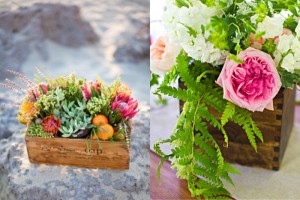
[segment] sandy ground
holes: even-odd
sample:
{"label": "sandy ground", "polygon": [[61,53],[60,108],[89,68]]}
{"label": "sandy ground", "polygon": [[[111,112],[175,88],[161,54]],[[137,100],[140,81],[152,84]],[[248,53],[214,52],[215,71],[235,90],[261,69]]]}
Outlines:
{"label": "sandy ground", "polygon": [[94,79],[98,76],[109,83],[112,82],[119,74],[124,82],[126,82],[133,90],[134,96],[140,101],[149,101],[149,63],[148,59],[143,60],[136,62],[127,62],[119,63],[114,61],[113,54],[117,48],[120,40],[126,40],[120,36],[129,26],[130,20],[128,20],[128,15],[135,15],[138,17],[144,18],[149,15],[147,10],[144,12],[139,12],[144,9],[138,8],[132,5],[147,5],[147,1],[140,1],[136,0],[132,1],[116,0],[108,2],[103,0],[99,1],[87,0],[53,0],[49,1],[43,0],[31,0],[27,1],[19,0],[9,1],[0,0],[0,10],[13,10],[23,6],[29,6],[37,2],[52,3],[59,3],[77,5],[80,7],[82,17],[91,24],[96,32],[100,37],[100,42],[94,45],[75,49],[65,47],[50,41],[46,42],[44,47],[48,52],[48,59],[45,61],[33,47],[29,57],[22,67],[22,72],[31,78],[35,72],[35,67],[46,68],[50,71],[52,75],[64,75],[73,72],[80,76],[90,79]]}
{"label": "sandy ground", "polygon": [[[10,1],[0,0],[0,11],[9,10],[13,10],[23,6],[29,6],[37,2],[52,3],[74,4],[80,7],[82,17],[91,24],[96,32],[100,37],[100,42],[96,44],[75,49],[66,47],[50,41],[46,41],[44,47],[48,54],[48,59],[43,59],[38,51],[33,46],[30,50],[30,54],[28,58],[21,67],[23,73],[30,78],[34,79],[35,67],[42,69],[46,69],[51,73],[45,73],[50,76],[65,75],[73,72],[78,76],[91,80],[99,77],[110,84],[118,76],[132,88],[134,97],[140,102],[146,102],[142,105],[149,103],[149,79],[150,75],[149,66],[149,61],[147,58],[134,62],[115,62],[113,55],[121,41],[126,42],[126,39],[119,36],[127,30],[131,22],[128,19],[129,15],[135,15],[135,17],[147,18],[149,10],[147,8],[144,12],[138,11],[148,6],[148,1],[131,0],[133,1],[121,0],[106,1],[102,0],[98,1],[90,0],[53,0],[49,1],[41,0],[18,0]],[[145,133],[144,139],[148,141],[149,134]],[[14,130],[18,134],[19,125]],[[3,89],[4,88],[0,88],[0,97]],[[0,181],[5,181],[6,179],[2,177]],[[133,2],[137,6],[131,6]],[[144,163],[145,167],[149,163]],[[143,200],[147,197],[143,195]],[[147,155],[146,151],[143,155]]]}

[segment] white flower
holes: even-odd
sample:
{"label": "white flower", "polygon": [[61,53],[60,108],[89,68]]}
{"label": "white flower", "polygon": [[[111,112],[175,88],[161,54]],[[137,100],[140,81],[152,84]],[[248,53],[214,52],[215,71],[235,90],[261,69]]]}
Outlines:
{"label": "white flower", "polygon": [[266,16],[265,18],[262,22],[258,23],[257,28],[257,33],[260,32],[265,32],[265,34],[263,36],[264,39],[269,38],[273,38],[282,34],[283,30],[283,26],[284,20],[281,16],[277,15],[273,17]]}
{"label": "white flower", "polygon": [[296,37],[295,37],[292,43],[291,48],[294,53],[295,59],[296,57],[299,62],[300,58],[300,42],[298,38]]}
{"label": "white flower", "polygon": [[[214,48],[214,45],[207,40],[209,32],[207,31],[202,32],[202,26],[206,27],[205,26],[210,23],[211,16],[222,16],[222,11],[214,7],[208,7],[199,0],[188,0],[189,7],[177,7],[174,0],[167,0],[167,8],[163,18],[164,25],[165,25],[169,36],[170,42],[175,43],[181,46],[189,56],[196,60],[200,60],[203,62],[207,62],[216,65],[223,64],[228,53],[227,51],[223,51],[217,48]],[[193,29],[195,31],[192,35],[189,29]]]}
{"label": "white flower", "polygon": [[258,14],[256,14],[250,17],[250,19],[251,23],[256,24],[256,21],[258,17]]}
{"label": "white flower", "polygon": [[300,70],[300,61],[299,61],[295,63],[295,69]]}
{"label": "white flower", "polygon": [[274,58],[274,60],[277,67],[282,57],[281,51],[280,53],[278,50],[275,50],[273,54]]}
{"label": "white flower", "polygon": [[298,24],[295,30],[295,31],[297,35],[297,37],[300,37],[300,21],[299,19]]}
{"label": "white flower", "polygon": [[293,55],[293,54],[290,53],[286,56],[285,56],[282,62],[281,67],[288,71],[289,72],[294,72],[295,66],[295,59]]}
{"label": "white flower", "polygon": [[279,42],[277,48],[281,53],[286,53],[290,48],[291,50],[291,46],[294,39],[294,37],[291,33],[291,35],[283,35],[279,36]]}
{"label": "white flower", "polygon": [[197,7],[194,6],[189,8],[185,7],[182,7],[179,11],[179,13],[177,13],[179,16],[180,21],[187,26],[194,28],[192,29],[197,29],[201,27],[201,24],[204,24],[204,20],[202,21],[201,22],[198,18],[200,11],[201,10]]}

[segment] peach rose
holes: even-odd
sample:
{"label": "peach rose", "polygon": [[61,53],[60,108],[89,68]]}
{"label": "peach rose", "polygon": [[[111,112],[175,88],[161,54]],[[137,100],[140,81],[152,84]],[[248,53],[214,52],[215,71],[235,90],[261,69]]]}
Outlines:
{"label": "peach rose", "polygon": [[165,36],[161,36],[151,45],[150,50],[150,69],[153,73],[158,74],[166,73],[172,69],[172,68],[176,63],[176,58],[179,53],[181,49],[179,46],[170,43],[168,37]]}
{"label": "peach rose", "polygon": [[218,79],[216,83],[222,87],[223,86],[224,98],[243,108],[245,108],[251,111],[263,111],[265,108],[269,110],[274,110],[273,105],[273,99],[277,94],[281,87],[280,77],[278,73],[276,68],[275,63],[270,55],[259,50],[249,47],[238,55],[239,59],[243,60],[245,62],[243,64],[239,64],[232,60],[227,59],[225,63]]}

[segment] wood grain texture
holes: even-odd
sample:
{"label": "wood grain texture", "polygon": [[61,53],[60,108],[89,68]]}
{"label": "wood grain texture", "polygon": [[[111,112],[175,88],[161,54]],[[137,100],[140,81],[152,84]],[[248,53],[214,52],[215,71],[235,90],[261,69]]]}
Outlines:
{"label": "wood grain texture", "polygon": [[[112,143],[109,141],[101,141],[102,150],[98,150],[98,144],[97,140],[92,141],[84,139],[51,138],[30,137],[26,136],[25,138],[27,149],[29,159],[31,163],[43,164],[66,165],[83,167],[96,168],[124,169],[129,169],[130,154],[128,148],[124,142],[116,142]],[[87,143],[91,145],[91,151],[88,153]]]}
{"label": "wood grain texture", "polygon": [[[224,157],[228,162],[274,170],[278,170],[284,154],[293,126],[294,120],[295,98],[296,89],[284,89],[282,88],[274,99],[273,101],[274,107],[274,111],[265,110],[262,112],[253,112],[252,117],[263,134],[264,138],[264,143],[257,140],[258,148],[257,154],[253,148],[252,148],[244,131],[240,126],[231,121],[228,122],[224,127],[228,135],[230,143],[228,148],[223,147],[224,141],[223,134],[218,129],[211,127],[209,129],[211,133],[221,148]],[[210,112],[220,119],[221,114],[210,108]],[[180,111],[183,108],[184,102],[180,100]],[[186,88],[183,83],[179,81],[179,87]]]}
{"label": "wood grain texture", "polygon": [[157,174],[157,167],[160,161],[160,157],[156,154],[154,152],[150,151],[150,195],[152,200],[169,199],[194,199],[196,198],[191,198],[191,195],[188,189],[187,182],[186,180],[180,180],[180,179],[176,177],[176,171],[171,169],[171,165],[169,161],[166,161],[163,165],[161,169],[161,181],[162,182],[158,183]]}

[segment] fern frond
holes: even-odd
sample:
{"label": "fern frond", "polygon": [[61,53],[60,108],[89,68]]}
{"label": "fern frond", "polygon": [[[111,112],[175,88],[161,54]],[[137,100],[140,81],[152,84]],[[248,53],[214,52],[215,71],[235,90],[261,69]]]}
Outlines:
{"label": "fern frond", "polygon": [[224,111],[223,112],[221,119],[221,125],[224,126],[228,121],[229,120],[232,118],[235,113],[235,105],[233,103],[229,102],[228,101]]}
{"label": "fern frond", "polygon": [[181,88],[177,88],[170,86],[163,85],[159,87],[156,92],[157,93],[165,94],[166,95],[174,97],[172,98],[177,98],[178,100],[189,101],[193,100],[197,100],[198,96],[194,95],[190,90],[186,90]]}

